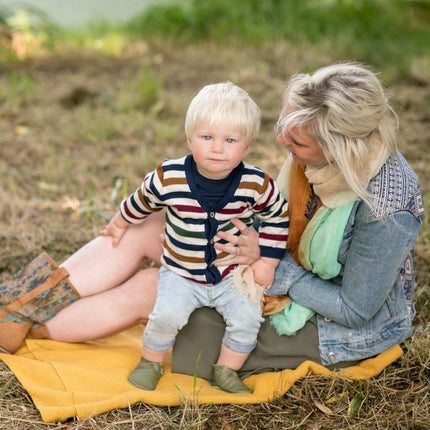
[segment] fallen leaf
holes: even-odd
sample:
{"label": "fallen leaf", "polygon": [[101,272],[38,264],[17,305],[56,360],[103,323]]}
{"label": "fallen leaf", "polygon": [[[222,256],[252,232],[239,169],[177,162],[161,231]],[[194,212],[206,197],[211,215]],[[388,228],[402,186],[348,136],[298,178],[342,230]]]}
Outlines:
{"label": "fallen leaf", "polygon": [[15,134],[20,136],[23,135],[27,135],[29,132],[29,128],[25,126],[19,125],[18,124],[15,128]]}
{"label": "fallen leaf", "polygon": [[337,395],[333,396],[326,401],[327,404],[333,403],[340,400],[348,394],[348,392],[346,391],[343,392]]}
{"label": "fallen leaf", "polygon": [[350,403],[349,405],[348,412],[349,415],[354,415],[360,408],[364,398],[364,394],[362,392],[358,392],[354,397]]}
{"label": "fallen leaf", "polygon": [[317,401],[314,401],[314,404],[316,408],[317,408],[326,415],[332,416],[335,415],[333,411],[322,403]]}

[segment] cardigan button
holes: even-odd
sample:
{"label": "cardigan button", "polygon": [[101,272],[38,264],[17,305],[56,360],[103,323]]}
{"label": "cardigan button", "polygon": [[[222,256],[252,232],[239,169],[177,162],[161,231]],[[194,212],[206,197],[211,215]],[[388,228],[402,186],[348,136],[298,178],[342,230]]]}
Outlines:
{"label": "cardigan button", "polygon": [[214,212],[210,212],[210,214],[209,214],[211,218],[214,218],[215,217],[215,213]]}
{"label": "cardigan button", "polygon": [[325,322],[331,322],[332,320],[330,318],[326,317],[324,319]]}
{"label": "cardigan button", "polygon": [[335,358],[335,356],[336,356],[334,352],[329,352],[328,354],[328,358],[331,360]]}

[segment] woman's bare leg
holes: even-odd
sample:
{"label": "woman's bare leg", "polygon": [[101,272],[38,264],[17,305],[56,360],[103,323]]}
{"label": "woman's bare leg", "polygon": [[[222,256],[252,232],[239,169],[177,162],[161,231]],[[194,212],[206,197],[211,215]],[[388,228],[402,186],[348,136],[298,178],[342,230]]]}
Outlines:
{"label": "woman's bare leg", "polygon": [[140,225],[130,226],[117,248],[112,248],[112,238],[99,236],[75,253],[62,264],[69,272],[69,279],[79,293],[81,298],[60,312],[45,324],[52,339],[73,342],[92,340],[107,336],[146,320],[155,302],[158,270],[154,268],[140,270],[143,258],[148,258],[158,263],[162,252],[162,244],[160,236],[164,228],[164,212],[152,215]]}
{"label": "woman's bare leg", "polygon": [[116,248],[112,248],[112,238],[99,236],[80,249],[60,265],[65,267],[70,274],[69,278],[81,297],[93,295],[121,285],[138,271],[145,257],[159,263],[162,251],[162,243],[160,236],[164,228],[164,211],[150,215],[142,224],[129,226],[120,243]]}
{"label": "woman's bare leg", "polygon": [[138,272],[134,276],[118,287],[90,296],[80,299],[64,309],[46,323],[51,339],[70,342],[79,342],[98,339],[111,335],[141,322],[145,322],[155,303],[158,277],[158,268],[149,268]]}

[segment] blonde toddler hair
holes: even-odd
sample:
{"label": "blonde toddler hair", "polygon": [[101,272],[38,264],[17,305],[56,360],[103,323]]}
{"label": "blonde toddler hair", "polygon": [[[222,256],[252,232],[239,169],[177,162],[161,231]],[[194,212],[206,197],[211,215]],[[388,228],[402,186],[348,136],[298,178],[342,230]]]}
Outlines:
{"label": "blonde toddler hair", "polygon": [[185,133],[189,138],[201,122],[206,122],[211,126],[221,124],[225,124],[239,128],[244,135],[248,145],[257,138],[260,126],[260,109],[246,91],[230,82],[225,82],[207,85],[201,89],[191,102],[187,111],[185,121]]}

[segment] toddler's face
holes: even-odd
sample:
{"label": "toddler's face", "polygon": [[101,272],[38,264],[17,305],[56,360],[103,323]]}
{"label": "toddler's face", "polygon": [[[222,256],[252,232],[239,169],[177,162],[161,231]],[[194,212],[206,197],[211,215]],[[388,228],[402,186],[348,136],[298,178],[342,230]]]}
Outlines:
{"label": "toddler's face", "polygon": [[201,122],[195,129],[191,136],[188,137],[187,142],[197,166],[199,173],[206,177],[213,179],[221,179],[226,177],[240,162],[251,150],[252,144],[246,141],[243,131],[238,128],[229,125],[219,124],[211,125],[206,122]]}

